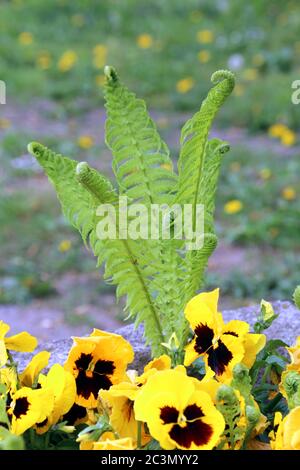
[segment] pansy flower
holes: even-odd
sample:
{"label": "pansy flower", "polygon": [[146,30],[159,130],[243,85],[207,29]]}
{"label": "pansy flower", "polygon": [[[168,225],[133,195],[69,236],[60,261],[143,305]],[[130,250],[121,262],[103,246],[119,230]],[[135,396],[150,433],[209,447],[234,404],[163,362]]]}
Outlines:
{"label": "pansy flower", "polygon": [[179,369],[160,371],[150,377],[147,382],[141,389],[135,400],[134,408],[136,419],[146,423],[153,438],[157,439],[163,449],[170,450],[176,448],[187,450],[210,450],[216,446],[225,426],[224,418],[214,405],[208,393],[197,389],[194,379],[188,376]]}
{"label": "pansy flower", "polygon": [[275,412],[274,424],[274,428],[269,435],[270,439],[271,448],[274,450],[300,450],[300,407],[298,406],[291,410],[289,414],[283,418],[280,412]]}
{"label": "pansy flower", "polygon": [[[135,444],[137,443],[138,424],[135,418],[134,407],[134,401],[140,389],[137,384],[127,381],[129,382],[124,382],[111,386],[109,390],[100,390],[99,397],[109,409],[110,419],[110,423],[112,427],[117,433],[120,438],[130,437]],[[142,426],[141,436],[142,446],[148,443],[151,438],[146,432],[144,426]]]}
{"label": "pansy flower", "polygon": [[205,362],[207,374],[211,376],[215,375],[219,380],[223,381],[231,378],[234,365],[243,361],[245,354],[245,348],[246,338],[248,337],[249,363],[253,360],[253,349],[256,350],[263,345],[260,341],[260,337],[265,335],[253,335],[255,338],[251,339],[252,335],[248,336],[249,326],[245,321],[233,320],[226,324],[224,322],[221,314],[217,309],[219,290],[217,289],[211,292],[203,293],[196,296],[189,301],[185,309],[185,315],[191,326],[194,332],[194,336],[192,340],[186,348],[184,364],[187,366],[194,362],[198,357],[202,356]]}
{"label": "pansy flower", "polygon": [[65,369],[73,374],[75,378],[77,389],[76,404],[89,408],[93,408],[97,406],[97,400],[98,394],[101,389],[107,390],[112,385],[123,381],[128,363],[132,362],[134,355],[132,347],[124,338],[119,335],[105,332],[95,329],[89,337],[73,337],[73,345],[69,353],[68,358],[65,364]]}
{"label": "pansy flower", "polygon": [[11,432],[17,435],[22,434],[37,423],[41,422],[49,416],[53,409],[54,403],[54,398],[52,393],[46,390],[39,389],[33,390],[27,387],[21,387],[13,396],[7,412],[11,420]]}
{"label": "pansy flower", "polygon": [[36,348],[37,344],[37,339],[28,333],[26,332],[22,332],[16,335],[10,337],[6,337],[6,335],[10,329],[10,326],[2,321],[0,321],[0,367],[6,364],[8,359],[7,350],[12,350],[22,352],[32,352]]}
{"label": "pansy flower", "polygon": [[76,386],[74,377],[71,373],[67,371],[59,364],[54,364],[50,369],[47,376],[41,374],[39,378],[39,384],[43,390],[46,390],[53,394],[54,398],[54,406],[49,415],[42,421],[36,424],[36,431],[38,434],[42,434],[49,430],[50,427],[57,423],[62,416],[69,412],[75,401],[76,393]]}

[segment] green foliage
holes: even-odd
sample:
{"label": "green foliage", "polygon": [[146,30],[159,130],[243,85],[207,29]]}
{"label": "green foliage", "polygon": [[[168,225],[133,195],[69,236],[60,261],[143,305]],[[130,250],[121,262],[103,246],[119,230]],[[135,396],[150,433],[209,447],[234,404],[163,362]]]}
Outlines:
{"label": "green foliage", "polygon": [[[136,98],[119,80],[113,67],[105,67],[107,82],[105,92],[107,112],[106,141],[113,154],[113,167],[118,186],[118,192],[114,190],[109,180],[84,162],[80,163],[55,153],[38,143],[30,143],[29,150],[37,159],[56,189],[64,214],[79,231],[85,243],[91,247],[98,260],[98,265],[105,264],[105,277],[117,286],[117,296],[127,295],[126,308],[138,324],[144,322],[146,340],[151,344],[153,356],[165,351],[162,344],[167,342],[173,332],[182,331],[181,346],[185,345],[188,329],[183,313],[184,304],[201,288],[207,260],[217,243],[213,222],[214,201],[222,156],[229,146],[217,139],[208,142],[208,135],[213,120],[218,110],[234,87],[234,75],[226,70],[213,73],[212,80],[215,85],[210,91],[199,112],[183,126],[178,176],[174,173],[166,144],[160,138],[153,121],[148,114],[144,102]],[[196,204],[204,204],[204,225],[205,231],[202,250],[188,250],[184,240],[177,240],[172,228],[177,218],[169,221],[171,238],[166,240],[160,236],[158,240],[131,239],[122,237],[119,217],[111,219],[116,237],[113,239],[99,240],[96,230],[101,217],[96,211],[100,204],[112,204],[119,209],[119,195],[127,197],[129,202],[143,203],[149,211],[151,204],[191,204],[193,231],[196,226]]]}

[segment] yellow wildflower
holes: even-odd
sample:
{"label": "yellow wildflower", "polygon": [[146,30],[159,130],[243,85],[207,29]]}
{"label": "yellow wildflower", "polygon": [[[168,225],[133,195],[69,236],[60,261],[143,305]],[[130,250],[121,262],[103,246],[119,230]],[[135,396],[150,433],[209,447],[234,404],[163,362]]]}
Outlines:
{"label": "yellow wildflower", "polygon": [[71,50],[68,50],[63,53],[58,62],[58,69],[62,72],[66,72],[72,69],[76,63],[78,59],[78,57],[75,51]]}
{"label": "yellow wildflower", "polygon": [[264,168],[259,171],[259,175],[263,180],[267,180],[271,178],[272,174],[271,170],[268,168]]}
{"label": "yellow wildflower", "polygon": [[36,62],[39,67],[43,70],[45,70],[49,68],[51,64],[51,58],[49,53],[47,52],[42,52],[37,58]]}
{"label": "yellow wildflower", "polygon": [[288,201],[291,201],[296,199],[296,191],[293,187],[289,186],[288,186],[284,188],[281,193],[283,198]]}
{"label": "yellow wildflower", "polygon": [[237,83],[235,86],[234,91],[233,89],[233,94],[238,97],[243,95],[245,91],[245,89],[243,85]]}
{"label": "yellow wildflower", "polygon": [[258,78],[258,73],[257,69],[251,68],[247,68],[249,69],[245,69],[243,73],[243,78],[248,81],[252,81]]}
{"label": "yellow wildflower", "polygon": [[291,146],[295,144],[296,140],[296,133],[289,129],[286,129],[281,136],[281,143],[286,146]]}
{"label": "yellow wildflower", "polygon": [[78,146],[83,149],[90,149],[94,144],[94,140],[92,136],[88,135],[83,135],[78,138]]}
{"label": "yellow wildflower", "polygon": [[70,240],[62,240],[59,244],[58,248],[60,252],[64,253],[65,252],[69,251],[71,249],[72,243]]}
{"label": "yellow wildflower", "polygon": [[212,43],[214,39],[214,33],[210,30],[202,30],[197,32],[197,41],[204,44]]}
{"label": "yellow wildflower", "polygon": [[32,44],[34,39],[32,33],[28,32],[23,32],[19,34],[18,39],[18,40],[21,45],[27,46]]}
{"label": "yellow wildflower", "polygon": [[227,202],[224,206],[224,212],[227,214],[235,214],[239,212],[243,209],[243,203],[239,200],[235,199]]}
{"label": "yellow wildflower", "polygon": [[144,33],[146,34],[142,34],[137,37],[136,42],[138,46],[139,47],[143,49],[147,49],[152,47],[153,43],[153,39],[151,35]]}
{"label": "yellow wildflower", "polygon": [[177,82],[176,87],[178,93],[184,94],[188,92],[193,88],[195,83],[193,78],[189,77],[182,79]]}
{"label": "yellow wildflower", "polygon": [[211,56],[210,52],[206,50],[203,50],[198,53],[198,60],[202,63],[206,63],[210,60]]}
{"label": "yellow wildflower", "polygon": [[270,127],[268,131],[269,136],[274,137],[279,137],[279,138],[286,132],[287,128],[284,124],[278,123],[271,126]]}
{"label": "yellow wildflower", "polygon": [[102,69],[106,63],[107,61],[107,48],[106,46],[102,44],[97,44],[93,49],[93,64],[95,68]]}

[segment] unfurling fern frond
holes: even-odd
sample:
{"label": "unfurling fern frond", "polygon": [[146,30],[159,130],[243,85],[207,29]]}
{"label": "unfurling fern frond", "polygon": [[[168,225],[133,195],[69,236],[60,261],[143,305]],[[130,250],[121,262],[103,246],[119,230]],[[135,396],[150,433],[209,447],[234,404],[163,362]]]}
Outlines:
{"label": "unfurling fern frond", "polygon": [[173,171],[173,167],[168,148],[159,135],[155,124],[149,115],[144,101],[139,99],[120,82],[115,70],[111,67],[106,67],[105,72],[107,79],[105,94],[107,114],[106,129],[106,142],[113,155],[113,167],[120,191],[130,199],[147,205],[152,204],[169,203],[176,187],[177,177]]}
{"label": "unfurling fern frond", "polygon": [[178,164],[179,176],[179,180],[177,200],[182,204],[187,203],[191,203],[195,209],[197,203],[199,203],[202,173],[204,169],[204,158],[206,145],[209,132],[214,118],[219,109],[234,88],[234,75],[228,71],[218,71],[213,74],[211,79],[213,83],[218,83],[209,92],[207,98],[204,100],[200,109],[183,127],[181,135],[181,150]]}
{"label": "unfurling fern frond", "polygon": [[[214,116],[233,88],[234,78],[230,72],[222,71],[215,73],[212,78],[213,83],[218,83],[210,91],[200,110],[183,128],[181,139],[182,145],[179,162],[179,178],[173,171],[168,148],[159,135],[153,121],[147,112],[145,104],[121,84],[113,67],[105,67],[107,81],[105,92],[107,113],[106,132],[106,141],[113,154],[113,167],[119,189],[117,193],[108,179],[84,162],[80,163],[57,154],[37,143],[29,144],[29,150],[37,159],[54,185],[65,215],[80,232],[85,243],[90,245],[100,264],[105,264],[105,277],[117,286],[117,297],[126,295],[127,299],[126,308],[137,324],[143,322],[146,339],[151,346],[153,357],[165,352],[162,343],[167,343],[174,332],[181,336],[181,348],[185,345],[188,329],[183,310],[185,305],[201,286],[207,261],[217,242],[213,224],[214,202],[222,155],[228,150],[228,145],[217,139],[206,141]],[[170,233],[170,239],[164,239],[160,226],[158,239],[147,239],[125,236],[121,228],[121,215],[119,195],[127,196],[129,204],[136,202],[145,205],[147,214],[151,218],[152,204],[164,204],[170,206],[175,203],[192,205],[192,231],[195,232],[196,225],[197,204],[204,204],[203,248],[188,250],[185,238],[178,240],[175,233],[177,216],[167,223]],[[98,232],[99,222],[103,222],[105,216],[97,209],[104,204],[108,204],[116,210],[111,214],[107,211],[109,223],[113,229],[114,236],[101,237]],[[149,229],[148,218],[142,220]]]}

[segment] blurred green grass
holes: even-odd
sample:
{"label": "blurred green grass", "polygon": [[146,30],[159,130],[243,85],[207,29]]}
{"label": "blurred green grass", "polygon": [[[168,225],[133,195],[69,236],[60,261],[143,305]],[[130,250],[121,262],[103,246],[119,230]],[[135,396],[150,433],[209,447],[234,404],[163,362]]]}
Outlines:
{"label": "blurred green grass", "polygon": [[[217,231],[220,239],[228,245],[241,247],[251,255],[254,246],[256,259],[249,264],[210,273],[206,286],[220,285],[227,296],[258,301],[260,297],[289,298],[299,280],[300,260],[299,254],[300,212],[299,183],[300,164],[299,153],[291,147],[296,143],[300,108],[291,104],[291,83],[300,76],[300,41],[298,35],[300,24],[300,6],[298,1],[282,2],[278,0],[271,2],[254,1],[246,3],[239,0],[218,1],[194,0],[163,2],[159,0],[108,0],[99,2],[88,0],[26,0],[0,2],[0,79],[7,83],[8,103],[31,108],[37,100],[53,102],[53,107],[46,107],[40,115],[46,128],[25,130],[21,118],[10,124],[6,122],[6,106],[0,108],[0,184],[3,189],[0,200],[0,303],[20,303],[55,294],[57,281],[70,272],[87,273],[95,269],[92,255],[87,255],[79,237],[64,220],[54,193],[26,152],[27,142],[38,140],[58,151],[80,160],[86,160],[110,175],[110,159],[102,141],[93,139],[85,147],[78,145],[78,135],[88,133],[89,120],[81,131],[80,126],[86,115],[103,104],[103,64],[108,63],[115,65],[126,83],[144,99],[152,110],[163,110],[164,116],[159,115],[159,128],[171,147],[174,160],[178,157],[178,146],[173,137],[186,117],[197,110],[209,87],[209,76],[218,68],[233,68],[237,77],[237,85],[233,95],[223,108],[216,123],[220,127],[246,127],[252,137],[279,122],[294,130],[292,141],[284,146],[279,141],[276,150],[264,140],[260,145],[253,146],[250,138],[232,147],[224,162],[217,199]],[[63,122],[65,129],[53,133],[46,127],[48,122]],[[226,203],[237,200],[240,208],[232,213],[226,212]],[[67,300],[73,305],[83,293],[77,289]],[[102,288],[104,292],[112,292],[112,288]]]}
{"label": "blurred green grass", "polygon": [[[250,129],[265,129],[278,120],[296,129],[300,110],[291,103],[291,82],[299,77],[300,42],[298,36],[300,25],[300,6],[298,0],[264,2],[257,0],[245,3],[238,0],[218,1],[204,0],[173,0],[169,3],[158,0],[108,0],[99,2],[92,0],[25,0],[1,1],[0,8],[0,76],[7,84],[10,99],[22,99],[28,103],[35,95],[62,101],[65,108],[74,113],[77,105],[96,106],[102,102],[101,85],[103,81],[103,65],[107,62],[116,66],[126,83],[153,106],[179,110],[192,110],[207,90],[207,82],[212,72],[221,68],[232,68],[236,73],[238,86],[229,106],[222,111],[219,123],[246,126]],[[176,89],[183,79],[190,80],[188,87]]]}

